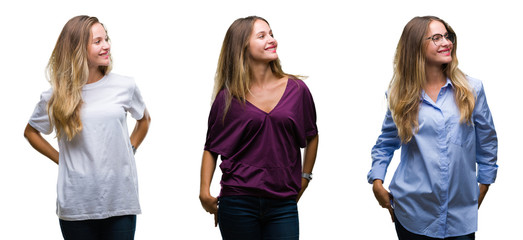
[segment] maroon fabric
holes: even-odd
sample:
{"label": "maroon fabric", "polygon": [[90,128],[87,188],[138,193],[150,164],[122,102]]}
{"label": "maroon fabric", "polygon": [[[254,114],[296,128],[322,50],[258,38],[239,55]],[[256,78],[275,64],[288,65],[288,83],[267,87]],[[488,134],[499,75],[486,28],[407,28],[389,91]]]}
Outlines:
{"label": "maroon fabric", "polygon": [[317,135],[316,113],[313,99],[307,87],[303,81],[289,78],[284,94],[274,109],[268,114],[247,101],[245,104],[234,98],[224,120],[223,115],[226,97],[225,90],[220,91],[214,102],[209,115],[207,138],[205,146],[205,150],[221,155],[222,162],[220,166],[222,173],[220,196],[243,195],[278,198],[292,198],[296,197],[301,187],[301,153],[300,148],[306,147],[306,137]]}

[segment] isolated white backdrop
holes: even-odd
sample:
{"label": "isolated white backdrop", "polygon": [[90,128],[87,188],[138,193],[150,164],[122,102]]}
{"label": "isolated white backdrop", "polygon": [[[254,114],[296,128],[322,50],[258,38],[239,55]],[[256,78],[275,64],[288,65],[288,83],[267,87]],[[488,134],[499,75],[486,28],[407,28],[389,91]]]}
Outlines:
{"label": "isolated white backdrop", "polygon": [[[365,178],[370,166],[370,151],[379,133],[386,107],[384,94],[391,76],[393,54],[403,27],[413,16],[434,15],[447,21],[458,34],[460,67],[465,73],[483,80],[499,138],[499,169],[497,182],[492,186],[480,211],[478,240],[503,239],[520,234],[521,217],[521,193],[518,175],[523,167],[521,154],[521,107],[518,94],[523,87],[521,73],[523,51],[520,10],[515,1],[329,1],[156,1],[34,1],[5,2],[0,3],[0,102],[1,106],[0,179],[1,196],[0,239],[60,239],[61,235],[55,210],[57,166],[31,148],[21,134],[42,92],[50,87],[43,71],[62,27],[71,17],[83,14],[97,16],[106,26],[112,41],[114,72],[135,77],[151,114],[152,122],[149,133],[136,155],[143,214],[138,217],[136,239],[220,239],[219,229],[213,227],[213,218],[202,209],[199,202],[199,171],[215,70],[222,41],[228,27],[237,18],[257,14],[268,20],[279,43],[278,52],[285,72],[309,76],[306,81],[315,99],[317,109],[320,144],[313,180],[299,204],[301,239],[395,239],[395,231],[387,212],[379,207]],[[396,156],[385,181],[387,185],[399,160]],[[213,194],[219,194],[219,169],[213,184]],[[57,145],[52,135],[46,139]]]}

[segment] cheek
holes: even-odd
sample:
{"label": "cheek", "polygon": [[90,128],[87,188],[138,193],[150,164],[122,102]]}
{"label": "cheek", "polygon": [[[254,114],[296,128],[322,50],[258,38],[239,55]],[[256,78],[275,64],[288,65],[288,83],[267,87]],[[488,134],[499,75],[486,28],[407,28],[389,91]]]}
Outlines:
{"label": "cheek", "polygon": [[95,46],[91,48],[89,52],[89,55],[94,58],[98,57],[98,55],[102,52],[102,48],[99,46]]}
{"label": "cheek", "polygon": [[91,56],[95,54],[96,50],[94,47],[88,47],[87,50],[89,56]]}
{"label": "cheek", "polygon": [[96,48],[93,48],[91,47],[87,49],[87,57],[88,63],[92,63],[92,62],[96,61],[97,56],[98,58],[98,52],[97,54]]}

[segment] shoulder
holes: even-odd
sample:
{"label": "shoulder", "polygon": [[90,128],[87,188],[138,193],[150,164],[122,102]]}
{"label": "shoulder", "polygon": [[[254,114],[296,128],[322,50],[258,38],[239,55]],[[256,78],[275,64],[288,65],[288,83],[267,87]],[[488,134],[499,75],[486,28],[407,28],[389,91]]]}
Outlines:
{"label": "shoulder", "polygon": [[215,97],[215,100],[219,100],[217,99],[221,100],[225,99],[228,93],[228,90],[224,88],[220,90]]}
{"label": "shoulder", "polygon": [[220,90],[214,98],[213,101],[213,105],[221,104],[225,104],[226,98],[227,98],[227,94],[228,90],[224,88]]}
{"label": "shoulder", "polygon": [[307,85],[303,80],[293,77],[289,76],[289,81],[288,79],[286,94],[285,93],[286,98],[293,99],[309,106],[314,106],[314,98]]}
{"label": "shoulder", "polygon": [[471,77],[467,75],[466,77],[470,86],[474,93],[476,93],[476,94],[483,90],[483,84],[481,80]]}
{"label": "shoulder", "polygon": [[111,72],[107,74],[107,77],[111,79],[116,79],[124,81],[134,81],[134,79],[132,77],[124,75],[118,74]]}
{"label": "shoulder", "polygon": [[297,90],[300,92],[305,93],[309,93],[310,95],[310,91],[308,87],[305,82],[301,79],[291,76],[289,76],[288,81],[288,83],[287,83],[289,87]]}
{"label": "shoulder", "polygon": [[49,88],[49,89],[41,93],[40,98],[41,102],[42,101],[48,102],[51,97],[53,93],[53,89],[51,88]]}
{"label": "shoulder", "polygon": [[106,74],[107,82],[106,86],[111,88],[114,89],[118,89],[129,92],[131,94],[137,90],[137,85],[135,80],[133,77],[112,73]]}
{"label": "shoulder", "polygon": [[305,82],[301,79],[293,76],[289,76],[288,79],[288,81],[294,83],[296,86],[303,87],[307,88],[307,86]]}
{"label": "shoulder", "polygon": [[131,85],[131,86],[136,84],[134,78],[129,76],[122,75],[114,73],[108,73],[106,76],[108,81],[112,82],[114,84]]}

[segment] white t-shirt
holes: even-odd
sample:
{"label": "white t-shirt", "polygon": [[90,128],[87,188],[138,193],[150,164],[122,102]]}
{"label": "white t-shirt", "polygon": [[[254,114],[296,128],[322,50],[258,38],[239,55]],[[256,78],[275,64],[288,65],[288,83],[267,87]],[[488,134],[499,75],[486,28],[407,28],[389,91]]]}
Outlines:
{"label": "white t-shirt", "polygon": [[[60,219],[71,220],[101,219],[115,216],[140,214],[136,166],[126,121],[127,112],[131,113],[132,117],[138,120],[143,117],[145,106],[139,90],[132,78],[110,73],[97,82],[85,85],[82,90],[83,104],[80,111],[83,128],[70,142],[64,137],[58,139],[59,153],[59,171],[57,189],[57,214]],[[50,134],[53,130],[49,121],[47,110],[47,103],[52,94],[52,88],[42,93],[40,101],[37,105],[29,121],[30,126],[45,134]]]}

